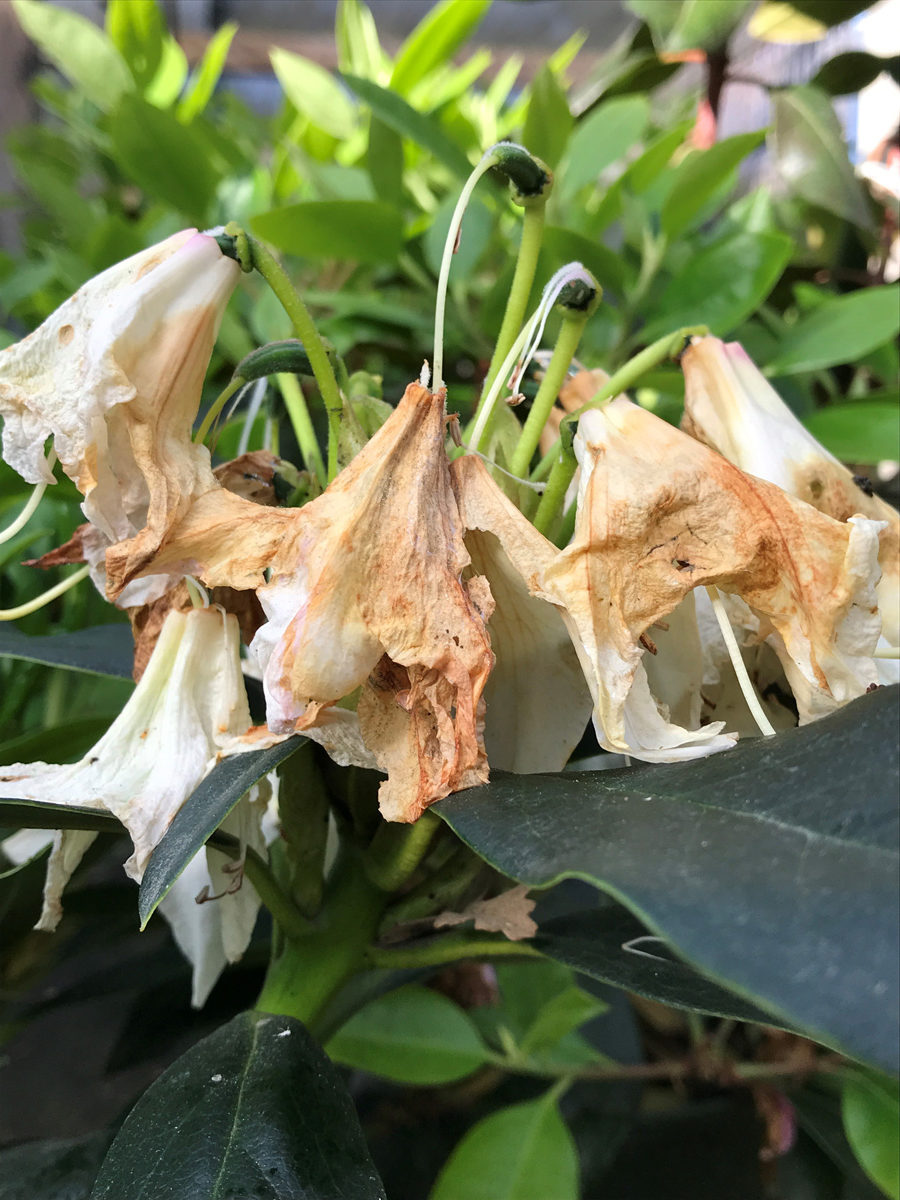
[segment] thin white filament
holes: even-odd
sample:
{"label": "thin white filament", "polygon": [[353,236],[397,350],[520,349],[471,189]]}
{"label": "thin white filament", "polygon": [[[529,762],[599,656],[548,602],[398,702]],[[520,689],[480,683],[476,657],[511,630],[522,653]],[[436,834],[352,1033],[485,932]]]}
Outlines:
{"label": "thin white filament", "polygon": [[193,576],[185,575],[184,580],[192,605],[196,609],[202,608],[205,609],[210,606],[210,601],[208,593],[204,587]]}
{"label": "thin white filament", "polygon": [[731,661],[740,687],[751,713],[763,736],[775,736],[776,731],[767,718],[757,697],[738,646],[736,638],[718,591],[714,585],[709,585],[706,589],[728,650]]}
{"label": "thin white filament", "polygon": [[89,574],[90,566],[86,565],[64,580],[33,599],[14,608],[4,610],[0,610],[0,621],[14,620],[27,615],[38,610],[75,586]]}
{"label": "thin white filament", "polygon": [[[252,389],[245,419],[237,449],[237,457],[244,455],[248,450],[253,427],[263,402],[268,381],[264,377],[252,383]],[[244,389],[240,390],[236,402],[244,393]]]}
{"label": "thin white filament", "polygon": [[[23,509],[15,520],[0,533],[0,545],[14,537],[28,522],[36,510],[48,486],[47,482],[42,481],[35,486],[29,499]],[[52,472],[57,460],[56,450],[52,448],[47,459],[47,468]]]}
{"label": "thin white filament", "polygon": [[448,283],[452,258],[455,251],[464,213],[475,187],[480,179],[496,162],[496,147],[491,147],[481,158],[464,185],[452,215],[443,251],[439,272],[435,309],[433,369],[433,390],[437,391],[444,383],[442,376],[443,362],[443,334]]}

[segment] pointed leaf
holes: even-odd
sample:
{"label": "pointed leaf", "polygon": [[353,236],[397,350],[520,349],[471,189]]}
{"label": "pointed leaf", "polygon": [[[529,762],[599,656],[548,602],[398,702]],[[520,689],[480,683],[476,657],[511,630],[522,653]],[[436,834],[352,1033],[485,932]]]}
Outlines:
{"label": "pointed leaf", "polygon": [[676,237],[686,229],[747,155],[757,148],[765,139],[765,131],[760,131],[727,138],[706,150],[696,150],[680,164],[675,174],[675,181],[663,206],[661,217],[662,230],[670,237]]}
{"label": "pointed leaf", "polygon": [[112,41],[128,64],[138,85],[143,87],[152,79],[158,68],[161,59],[165,26],[160,8],[155,0],[110,0],[106,10],[106,31]]}
{"label": "pointed leaf", "polygon": [[549,64],[545,64],[532,81],[522,140],[525,146],[552,169],[557,167],[566,149],[574,124],[565,93]]}
{"label": "pointed leaf", "polygon": [[384,1200],[384,1191],[369,1157],[353,1105],[335,1069],[302,1025],[293,1018],[245,1012],[193,1047],[152,1084],[125,1121],[100,1170],[91,1200],[172,1200],[232,1200],[238,1196],[281,1197],[302,1200]]}
{"label": "pointed leaf", "polygon": [[391,205],[380,201],[352,200],[303,201],[251,218],[253,230],[283,251],[315,259],[335,259],[365,263],[391,262],[396,259],[402,245],[402,220],[400,212]]}
{"label": "pointed leaf", "polygon": [[811,81],[811,86],[816,87],[833,96],[857,93],[878,77],[884,71],[890,72],[896,78],[898,68],[896,58],[881,57],[860,51],[848,51],[825,62]]}
{"label": "pointed leaf", "polygon": [[863,289],[827,300],[790,327],[778,346],[775,357],[765,368],[767,375],[786,375],[854,362],[879,346],[895,338],[900,330],[900,286],[893,284]]}
{"label": "pointed leaf", "polygon": [[211,99],[224,69],[232,42],[238,28],[235,22],[227,22],[220,27],[211,38],[205,50],[201,61],[193,72],[185,94],[179,102],[176,110],[178,119],[187,124],[205,110]]}
{"label": "pointed leaf", "polygon": [[0,656],[7,657],[99,675],[131,679],[134,653],[132,632],[129,625],[119,623],[48,635],[28,635],[7,624],[0,625]]}
{"label": "pointed leaf", "polygon": [[802,420],[815,438],[842,461],[853,463],[876,463],[882,458],[886,447],[900,445],[900,413],[895,399],[879,400],[872,399],[833,405],[805,415]]}
{"label": "pointed leaf", "polygon": [[869,1176],[890,1200],[900,1200],[900,1140],[897,1135],[900,1124],[900,1094],[896,1080],[859,1072],[852,1075],[845,1082],[842,1095],[842,1117],[847,1138],[859,1162]]}
{"label": "pointed leaf", "polygon": [[347,1021],[327,1044],[328,1053],[336,1061],[398,1082],[423,1085],[437,1085],[464,1078],[488,1061],[484,1046],[474,1026],[463,1010],[446,997],[419,985],[409,985],[375,998]]}
{"label": "pointed leaf", "polygon": [[602,171],[620,159],[642,138],[650,118],[650,104],[645,96],[637,95],[610,99],[599,104],[578,124],[568,146],[566,170],[561,174],[560,185],[566,195],[570,195],[583,185],[597,180]]}
{"label": "pointed leaf", "polygon": [[307,117],[312,124],[338,138],[347,139],[354,133],[356,122],[356,109],[351,99],[329,71],[308,59],[280,48],[270,51],[272,66],[286,96],[299,113]]}
{"label": "pointed leaf", "polygon": [[538,1100],[502,1109],[479,1121],[461,1141],[442,1170],[428,1200],[551,1200],[578,1200],[578,1164],[574,1143],[550,1093]]}
{"label": "pointed leaf", "polygon": [[153,852],[143,876],[139,897],[139,913],[142,929],[160,902],[197,852],[206,842],[237,803],[257,781],[298,750],[307,739],[296,735],[270,748],[234,755],[221,761],[186,800]]}
{"label": "pointed leaf", "polygon": [[0,828],[69,829],[115,833],[124,832],[124,826],[111,814],[100,810],[69,805],[2,797],[0,801]]}
{"label": "pointed leaf", "polygon": [[367,78],[376,79],[382,68],[385,56],[381,48],[375,23],[370,10],[362,0],[338,0],[335,22],[335,37],[339,69]]}
{"label": "pointed leaf", "polygon": [[537,888],[570,876],[586,879],[616,897],[703,973],[821,1041],[888,1071],[900,1067],[897,1033],[900,1002],[898,879],[900,842],[897,808],[897,686],[858,699],[827,719],[773,738],[744,741],[732,750],[696,762],[613,771],[532,776],[494,776],[490,784],[449,797],[434,808],[474,850],[510,877]]}
{"label": "pointed leaf", "polygon": [[402,45],[396,58],[390,84],[392,91],[407,96],[413,86],[437,68],[450,62],[456,52],[477,27],[490,4],[490,0],[441,0],[431,8]]}
{"label": "pointed leaf", "polygon": [[13,8],[26,34],[34,41],[45,56],[96,106],[105,111],[114,107],[120,98],[134,87],[131,72],[110,38],[87,17],[41,0],[13,0]]}
{"label": "pointed leaf", "polygon": [[827,210],[865,229],[873,227],[871,208],[861,182],[855,176],[841,127],[828,95],[815,86],[808,85],[773,92],[774,118],[773,142],[777,169],[796,194],[808,203]]}
{"label": "pointed leaf", "polygon": [[410,139],[447,166],[455,174],[464,179],[469,175],[471,167],[465,154],[447,135],[437,120],[431,116],[416,111],[400,96],[368,80],[354,75],[344,74],[343,78],[352,91],[366,104],[379,119],[402,136]]}

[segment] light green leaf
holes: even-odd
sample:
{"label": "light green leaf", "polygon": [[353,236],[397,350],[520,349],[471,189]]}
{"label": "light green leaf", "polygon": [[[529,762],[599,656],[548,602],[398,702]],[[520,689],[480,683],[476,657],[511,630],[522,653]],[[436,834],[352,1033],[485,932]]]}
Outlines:
{"label": "light green leaf", "polygon": [[253,218],[251,222],[254,231],[283,251],[319,260],[331,259],[368,263],[392,262],[397,258],[402,242],[402,219],[397,209],[381,201],[307,201],[265,213]]}
{"label": "light green leaf", "polygon": [[717,50],[724,46],[754,0],[684,0],[674,27],[665,42],[665,49],[670,52],[698,49],[709,51]]}
{"label": "light green leaf", "polygon": [[805,415],[804,423],[816,439],[842,461],[853,463],[876,463],[887,455],[893,455],[900,444],[900,411],[895,397],[884,400],[865,400],[833,405]]}
{"label": "light green leaf", "polygon": [[185,53],[175,38],[170,35],[164,38],[159,66],[152,80],[144,90],[144,97],[147,102],[159,108],[169,108],[180,95],[188,76],[188,63]]}
{"label": "light green leaf", "polygon": [[816,87],[809,85],[776,91],[773,96],[774,114],[773,144],[777,170],[797,195],[810,204],[828,210],[866,230],[872,227],[871,207],[862,185],[854,173],[841,127],[828,95]]}
{"label": "light green leaf", "polygon": [[408,138],[426,150],[464,180],[469,174],[471,166],[463,151],[449,138],[437,120],[412,108],[402,97],[365,79],[351,75],[343,75],[345,82],[379,119],[402,136]]}
{"label": "light green leaf", "polygon": [[36,43],[42,52],[91,102],[104,111],[113,108],[122,96],[133,89],[134,84],[131,72],[118,50],[102,29],[82,15],[39,0],[13,0],[13,7],[25,33]]}
{"label": "light green leaf", "polygon": [[695,217],[703,210],[707,203],[744,158],[761,144],[766,136],[764,130],[725,139],[706,150],[696,150],[677,167],[674,183],[662,208],[661,219],[662,231],[673,239],[687,229]]}
{"label": "light green leaf", "polygon": [[556,168],[566,149],[574,124],[566,96],[554,72],[545,64],[532,81],[522,141],[529,151],[541,159],[552,169]]}
{"label": "light green leaf", "polygon": [[622,183],[635,193],[639,193],[650,186],[668,165],[675,152],[683,143],[694,124],[693,119],[688,119],[661,133],[649,143],[643,153],[628,166],[622,176]]}
{"label": "light green leaf", "polygon": [[276,47],[270,53],[272,66],[286,96],[296,109],[319,128],[340,139],[348,139],[356,128],[356,108],[332,74],[317,64],[301,56]]}
{"label": "light green leaf", "polygon": [[366,153],[366,166],[376,195],[391,204],[399,207],[402,199],[403,189],[404,156],[401,136],[373,113],[370,114],[368,147]]}
{"label": "light green leaf", "polygon": [[557,1109],[551,1092],[540,1099],[502,1109],[481,1120],[470,1130],[456,1148],[441,1172],[428,1200],[551,1200],[578,1200],[578,1161],[573,1140]]}
{"label": "light green leaf", "polygon": [[600,103],[577,125],[568,145],[565,169],[561,172],[560,185],[565,195],[570,195],[587,183],[595,182],[606,168],[623,157],[643,136],[650,119],[650,106],[646,97],[638,95],[615,98]]}
{"label": "light green leaf", "polygon": [[582,1025],[605,1012],[608,1006],[578,987],[569,987],[553,996],[540,1011],[518,1045],[525,1054],[536,1054],[551,1047]]}
{"label": "light green leaf", "polygon": [[157,70],[162,55],[163,41],[166,32],[162,14],[156,0],[110,0],[106,12],[106,30],[112,41],[128,64],[138,85],[142,87],[150,82]]}
{"label": "light green leaf", "polygon": [[440,0],[427,13],[404,42],[396,57],[390,83],[391,90],[402,96],[408,95],[412,88],[436,68],[449,62],[478,25],[490,4],[490,0]]}
{"label": "light green leaf", "polygon": [[853,362],[896,336],[900,330],[900,285],[894,284],[864,289],[834,298],[800,319],[786,333],[779,345],[774,359],[766,365],[765,373],[770,376],[792,374]]}
{"label": "light green leaf", "polygon": [[[467,207],[462,223],[458,247],[452,261],[451,280],[461,280],[467,277],[475,267],[489,244],[495,223],[493,215],[484,203],[474,198]],[[456,203],[456,196],[451,194],[438,209],[423,238],[423,248],[427,264],[436,275],[439,271],[444,245]]]}
{"label": "light green leaf", "polygon": [[784,234],[739,232],[689,258],[683,270],[671,279],[652,308],[642,337],[650,342],[669,330],[692,324],[706,324],[717,337],[728,334],[757,309],[778,281],[791,256],[793,244]]}
{"label": "light green leaf", "polygon": [[828,27],[813,14],[807,15],[794,5],[783,0],[763,0],[753,15],[748,26],[748,32],[751,37],[767,42],[778,44],[801,44],[817,41],[824,37]]}
{"label": "light green leaf", "polygon": [[157,108],[136,96],[123,97],[110,123],[110,134],[114,157],[123,171],[153,198],[165,200],[181,213],[198,224],[203,225],[221,175],[212,161],[206,141],[193,127],[181,124],[170,111]]}
{"label": "light green leaf", "polygon": [[409,985],[376,998],[347,1021],[327,1044],[328,1054],[337,1061],[399,1082],[426,1085],[437,1085],[466,1077],[486,1062],[485,1048],[474,1026],[463,1011],[445,996],[418,985]]}
{"label": "light green leaf", "polygon": [[900,1089],[896,1080],[870,1073],[857,1072],[845,1081],[842,1094],[842,1117],[847,1138],[858,1160],[868,1175],[890,1200],[900,1200]]}
{"label": "light green leaf", "polygon": [[338,0],[335,22],[335,37],[339,69],[377,82],[384,68],[386,57],[381,47],[374,19],[368,6],[360,0]]}
{"label": "light green leaf", "polygon": [[232,41],[238,29],[237,23],[229,22],[222,25],[209,41],[201,61],[192,74],[185,94],[179,102],[176,111],[179,120],[187,124],[205,110],[213,95],[224,68]]}

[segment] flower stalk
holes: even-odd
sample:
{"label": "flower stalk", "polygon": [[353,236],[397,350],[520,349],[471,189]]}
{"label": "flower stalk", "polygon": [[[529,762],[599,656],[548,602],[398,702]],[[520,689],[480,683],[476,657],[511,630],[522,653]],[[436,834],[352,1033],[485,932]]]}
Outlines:
{"label": "flower stalk", "polygon": [[0,610],[0,621],[16,620],[38,610],[73,588],[89,574],[90,566],[86,565],[68,577],[31,600],[9,609]]}

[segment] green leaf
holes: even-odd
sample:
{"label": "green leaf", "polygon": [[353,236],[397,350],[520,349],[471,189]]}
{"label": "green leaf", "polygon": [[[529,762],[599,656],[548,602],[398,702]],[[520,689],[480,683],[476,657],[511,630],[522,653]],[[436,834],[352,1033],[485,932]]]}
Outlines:
{"label": "green leaf", "polygon": [[675,152],[683,143],[695,123],[690,119],[678,124],[660,134],[649,143],[645,151],[627,167],[622,177],[622,183],[629,187],[632,192],[639,193],[651,185],[668,165]]}
{"label": "green leaf", "polygon": [[803,416],[804,423],[816,439],[841,461],[855,463],[875,463],[882,459],[889,447],[892,454],[900,442],[900,412],[895,399],[882,401],[866,400],[832,405]]}
{"label": "green leaf", "polygon": [[765,366],[766,375],[786,375],[854,362],[877,347],[893,339],[900,330],[900,285],[894,284],[863,289],[829,300],[791,326],[779,344],[774,359]]}
{"label": "green leaf", "polygon": [[335,22],[335,36],[339,70],[375,80],[381,71],[385,57],[380,45],[376,26],[370,10],[361,0],[338,0]]}
{"label": "green leaf", "polygon": [[356,125],[356,110],[354,104],[331,73],[316,63],[283,49],[273,48],[270,53],[272,66],[285,94],[297,111],[308,118],[313,124],[339,139],[348,139],[354,133]]}
{"label": "green leaf", "polygon": [[154,106],[165,109],[171,106],[179,96],[188,76],[188,64],[186,56],[178,41],[172,35],[167,35],[163,42],[160,64],[153,78],[144,90],[144,98]]}
{"label": "green leaf", "polygon": [[773,145],[777,169],[796,195],[809,203],[833,213],[867,230],[872,227],[871,207],[863,186],[854,174],[840,124],[828,96],[816,87],[808,85],[773,92],[774,118]]}
{"label": "green leaf", "polygon": [[683,270],[668,282],[659,299],[652,307],[642,337],[650,342],[669,330],[692,324],[707,324],[715,336],[725,336],[754,312],[769,294],[789,261],[793,248],[793,241],[784,234],[739,232],[689,258]]}
{"label": "green leaf", "polygon": [[450,62],[456,52],[475,30],[490,5],[490,0],[441,0],[431,8],[406,39],[396,57],[390,83],[391,90],[404,96],[420,81],[438,67]]}
{"label": "green leaf", "polygon": [[230,47],[238,28],[235,22],[227,22],[218,29],[210,40],[200,62],[193,72],[184,95],[178,103],[175,114],[182,123],[189,123],[206,109],[214,93],[225,66]]}
{"label": "green leaf", "polygon": [[552,70],[545,64],[532,81],[528,107],[522,139],[529,152],[541,159],[552,169],[556,168],[566,149],[574,124],[566,96]]}
{"label": "green leaf", "polygon": [[892,1200],[900,1200],[900,1140],[897,1133],[900,1128],[900,1088],[897,1081],[861,1072],[852,1075],[845,1081],[842,1094],[842,1117],[847,1138],[859,1162],[873,1182]]}
{"label": "green leaf", "polygon": [[662,208],[661,225],[663,232],[670,238],[676,237],[686,229],[747,155],[759,146],[765,138],[765,130],[730,137],[705,150],[696,150],[680,164],[675,174],[675,181]]}
{"label": "green leaf", "polygon": [[347,1021],[326,1045],[329,1055],[338,1062],[399,1082],[423,1085],[437,1085],[461,1079],[481,1067],[487,1060],[485,1049],[473,1024],[462,1010],[445,996],[418,985],[408,985],[374,999]]}
{"label": "green leaf", "polygon": [[13,7],[25,33],[36,43],[42,52],[91,102],[104,111],[113,108],[122,96],[133,89],[132,74],[116,47],[101,29],[86,17],[40,0],[13,0]]}
{"label": "green leaf", "polygon": [[88,1200],[93,1182],[111,1137],[105,1130],[82,1138],[39,1141],[8,1148],[0,1152],[0,1200]]}
{"label": "green leaf", "polygon": [[857,93],[873,81],[884,71],[895,73],[897,68],[895,58],[884,58],[860,51],[850,51],[839,55],[823,64],[811,81],[811,85],[833,96]]}
{"label": "green leaf", "polygon": [[896,740],[898,688],[890,686],[855,701],[828,718],[772,738],[742,742],[732,750],[694,762],[611,771],[532,776],[494,775],[490,784],[443,799],[434,809],[475,851],[510,878],[541,888],[569,876],[585,879],[615,897],[704,974],[822,1042],[889,1071],[900,1067],[896,1031],[900,1008],[897,883],[900,866],[900,830],[896,808],[898,749]]}
{"label": "green leaf", "polygon": [[233,1200],[237,1197],[290,1197],[297,1200],[384,1200],[385,1194],[370,1159],[353,1105],[335,1069],[298,1020],[251,1012],[241,1014],[190,1049],[155,1081],[134,1107],[111,1146],[95,1184],[92,1200],[188,1200]]}
{"label": "green leaf", "polygon": [[222,760],[190,795],[177,813],[149,859],[141,884],[139,896],[139,913],[143,929],[158,905],[193,857],[212,835],[235,805],[257,781],[298,750],[306,739],[300,736],[294,736],[268,749],[234,755]]}
{"label": "green leaf", "polygon": [[91,674],[131,679],[133,670],[133,639],[130,625],[121,623],[91,627],[75,631],[41,636],[27,635],[5,623],[0,625],[0,656],[66,668]]}
{"label": "green leaf", "polygon": [[385,201],[399,208],[402,202],[403,190],[404,154],[401,136],[373,113],[370,116],[368,144],[366,154],[366,167],[376,195]]}
{"label": "green leaf", "polygon": [[666,943],[653,935],[624,907],[603,897],[599,908],[568,914],[541,923],[532,944],[554,960],[595,979],[675,1008],[750,1022],[790,1028],[783,1020],[722,987],[673,955]]}
{"label": "green leaf", "polygon": [[84,808],[67,804],[53,804],[46,802],[0,797],[0,828],[65,829],[93,830],[106,833],[122,833],[124,829],[120,822],[110,814],[96,809]]}
{"label": "green leaf", "polygon": [[596,182],[599,176],[607,167],[621,159],[631,147],[642,138],[650,119],[649,102],[645,96],[625,96],[605,101],[595,107],[588,116],[578,124],[569,143],[567,154],[567,165],[560,178],[560,185],[565,195],[570,195],[587,183]]}
{"label": "green leaf", "polygon": [[[473,270],[490,243],[495,223],[493,215],[484,203],[474,197],[467,207],[462,223],[458,247],[453,257],[451,278],[458,281],[467,277]],[[423,249],[427,264],[436,275],[439,271],[444,245],[457,199],[456,195],[450,195],[438,208],[423,238]]]}
{"label": "green leaf", "polygon": [[571,261],[579,261],[589,269],[604,289],[610,289],[620,297],[624,294],[628,277],[624,259],[597,239],[589,238],[572,230],[559,226],[547,225],[544,229],[542,249],[549,257],[553,271]]}
{"label": "green leaf", "polygon": [[790,0],[790,7],[799,12],[809,16],[829,27],[844,23],[848,21],[872,5],[873,0]]}
{"label": "green leaf", "polygon": [[551,1200],[578,1200],[578,1161],[572,1137],[559,1114],[552,1092],[537,1100],[501,1109],[480,1121],[465,1135],[442,1170],[428,1200]]}
{"label": "green leaf", "polygon": [[305,201],[253,217],[250,222],[256,233],[283,251],[314,259],[333,259],[365,263],[393,262],[399,253],[402,243],[402,219],[398,209],[382,201],[342,200]]}
{"label": "green leaf", "polygon": [[538,1014],[520,1043],[520,1049],[527,1054],[537,1054],[553,1046],[582,1025],[605,1012],[608,1006],[578,987],[569,987],[552,997]]}
{"label": "green leaf", "polygon": [[103,736],[110,724],[110,719],[95,716],[71,720],[59,725],[32,730],[19,736],[0,743],[0,764],[21,763],[49,760],[55,762],[77,761],[84,754]]}
{"label": "green leaf", "polygon": [[121,169],[151,197],[163,200],[197,223],[202,225],[221,177],[210,156],[208,144],[194,127],[182,124],[170,111],[161,109],[135,96],[123,97],[109,124],[113,155]]}
{"label": "green leaf", "polygon": [[106,11],[106,32],[127,63],[138,86],[143,87],[153,78],[159,66],[162,54],[165,26],[157,0],[109,0]]}
{"label": "green leaf", "polygon": [[695,49],[716,50],[723,46],[742,18],[752,0],[626,0],[627,7],[650,25],[657,48],[669,51],[679,51]]}
{"label": "green leaf", "polygon": [[402,97],[367,80],[354,75],[344,74],[343,78],[352,91],[366,104],[379,119],[402,136],[410,139],[444,164],[463,180],[470,174],[471,166],[463,151],[448,137],[436,119],[413,109]]}

